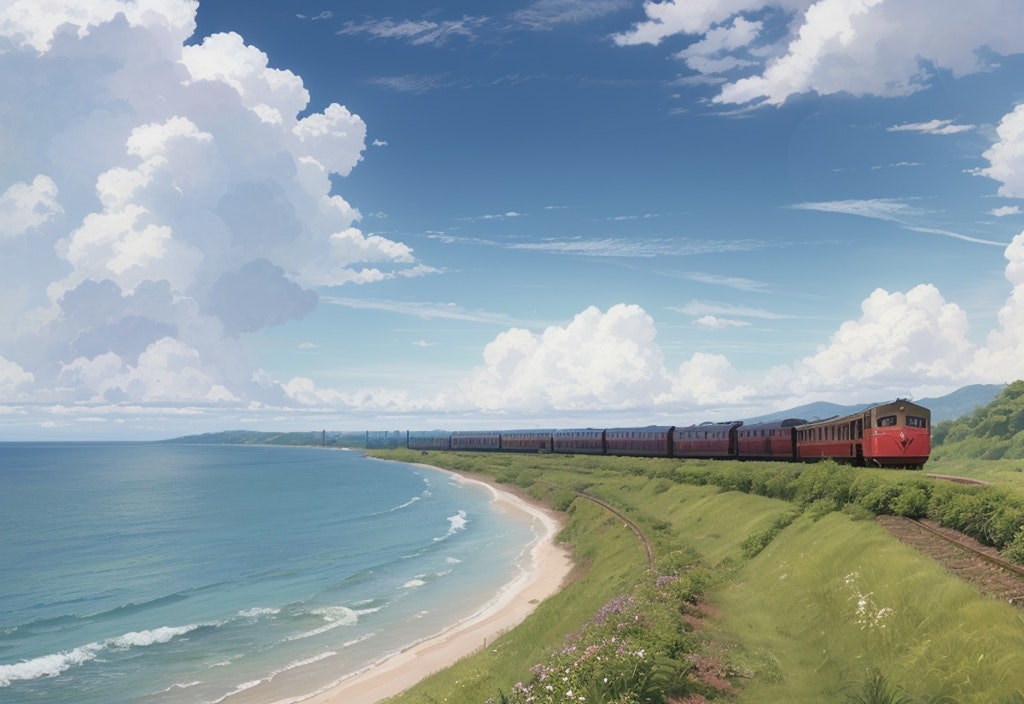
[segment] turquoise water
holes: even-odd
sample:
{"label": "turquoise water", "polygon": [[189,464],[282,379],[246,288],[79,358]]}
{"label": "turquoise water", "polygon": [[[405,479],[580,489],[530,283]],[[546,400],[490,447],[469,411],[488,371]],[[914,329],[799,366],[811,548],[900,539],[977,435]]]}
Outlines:
{"label": "turquoise water", "polygon": [[369,459],[356,452],[302,448],[95,443],[81,444],[0,443],[0,700],[6,704],[157,702],[192,703],[277,701],[310,694],[481,609],[515,575],[524,547],[535,537],[531,523],[494,510],[490,490],[429,468]]}

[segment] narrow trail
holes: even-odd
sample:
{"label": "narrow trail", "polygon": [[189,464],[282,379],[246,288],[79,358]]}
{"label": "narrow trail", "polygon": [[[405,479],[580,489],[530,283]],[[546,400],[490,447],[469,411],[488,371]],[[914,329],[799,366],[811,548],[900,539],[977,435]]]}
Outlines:
{"label": "narrow trail", "polygon": [[647,557],[648,567],[653,569],[654,563],[654,558],[652,545],[640,527],[617,508],[598,498],[586,493],[577,491],[575,492],[578,497],[588,500],[600,506],[621,520],[629,528],[633,531],[645,549]]}

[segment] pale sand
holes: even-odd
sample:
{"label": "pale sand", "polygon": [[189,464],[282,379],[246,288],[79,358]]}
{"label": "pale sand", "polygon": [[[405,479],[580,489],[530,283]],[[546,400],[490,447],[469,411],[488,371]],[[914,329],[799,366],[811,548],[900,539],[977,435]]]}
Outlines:
{"label": "pale sand", "polygon": [[568,551],[556,545],[554,539],[562,523],[556,514],[488,482],[450,473],[461,481],[477,481],[490,487],[494,493],[496,506],[503,510],[525,512],[532,517],[539,533],[530,553],[531,557],[516,580],[504,588],[497,598],[479,612],[435,636],[394,655],[366,670],[343,680],[333,688],[306,701],[312,704],[371,704],[404,691],[428,676],[481,649],[520,623],[546,598],[559,591],[573,568],[573,562]]}

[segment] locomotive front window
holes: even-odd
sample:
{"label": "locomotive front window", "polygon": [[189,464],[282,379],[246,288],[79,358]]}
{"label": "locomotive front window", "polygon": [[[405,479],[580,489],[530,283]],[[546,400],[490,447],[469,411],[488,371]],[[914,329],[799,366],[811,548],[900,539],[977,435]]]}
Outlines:
{"label": "locomotive front window", "polygon": [[877,420],[877,427],[891,427],[897,425],[897,418],[894,414],[889,416],[879,417]]}
{"label": "locomotive front window", "polygon": [[912,416],[908,415],[906,418],[906,424],[908,427],[923,428],[927,428],[927,422],[926,418],[917,416]]}

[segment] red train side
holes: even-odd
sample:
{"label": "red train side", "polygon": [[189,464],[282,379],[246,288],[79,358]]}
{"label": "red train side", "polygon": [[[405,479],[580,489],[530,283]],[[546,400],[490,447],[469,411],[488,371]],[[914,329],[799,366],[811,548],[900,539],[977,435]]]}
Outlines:
{"label": "red train side", "polygon": [[790,418],[746,425],[737,430],[738,456],[743,459],[774,460],[793,461],[797,459],[797,427],[807,423],[807,420]]}
{"label": "red train side", "polygon": [[553,430],[515,430],[511,431],[503,431],[500,435],[500,443],[502,451],[533,452],[549,452],[553,450],[552,436]]}
{"label": "red train side", "polygon": [[573,429],[555,430],[552,435],[553,445],[553,452],[571,454],[605,454],[605,429]]}
{"label": "red train side", "polygon": [[891,403],[878,405],[853,414],[805,424],[797,428],[798,459],[806,461],[830,458],[862,466],[921,468],[930,456],[931,413],[928,409],[906,400],[898,400]]}
{"label": "red train side", "polygon": [[707,422],[702,424],[676,428],[673,441],[673,456],[681,458],[733,458],[737,456],[737,429],[743,425],[741,421],[720,423]]}
{"label": "red train side", "polygon": [[649,426],[644,428],[618,428],[605,430],[605,445],[606,453],[610,455],[642,456],[657,457],[672,457],[672,439],[674,427],[668,426]]}

